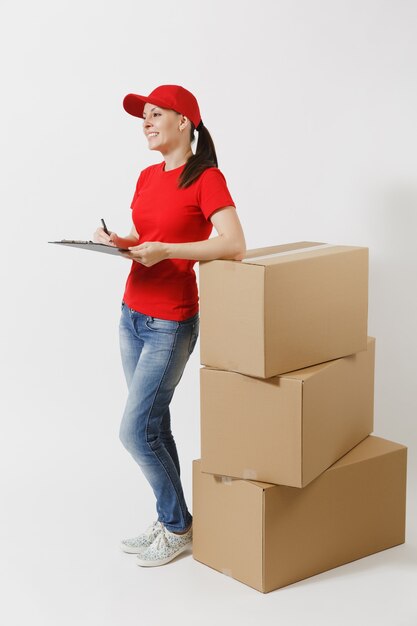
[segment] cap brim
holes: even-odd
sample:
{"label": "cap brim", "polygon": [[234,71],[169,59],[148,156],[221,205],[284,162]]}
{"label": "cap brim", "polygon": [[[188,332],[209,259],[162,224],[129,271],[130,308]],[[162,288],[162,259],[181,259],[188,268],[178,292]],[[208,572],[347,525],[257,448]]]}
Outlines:
{"label": "cap brim", "polygon": [[129,94],[124,97],[123,102],[123,106],[126,111],[130,114],[134,116],[142,118],[143,114],[144,107],[147,102],[154,104],[163,108],[170,108],[167,104],[156,98],[149,99],[149,96],[145,96],[134,94]]}

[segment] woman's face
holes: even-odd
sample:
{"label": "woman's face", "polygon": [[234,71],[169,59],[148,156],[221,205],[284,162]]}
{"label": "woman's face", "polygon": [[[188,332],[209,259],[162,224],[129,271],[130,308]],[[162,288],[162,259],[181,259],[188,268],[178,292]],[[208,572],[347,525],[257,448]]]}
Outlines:
{"label": "woman's face", "polygon": [[[148,142],[149,149],[154,150],[158,150],[164,153],[177,148],[179,144],[187,135],[185,128],[189,123],[185,117],[173,110],[160,107],[151,103],[146,103],[143,112],[143,130]],[[182,132],[179,127],[184,128]]]}

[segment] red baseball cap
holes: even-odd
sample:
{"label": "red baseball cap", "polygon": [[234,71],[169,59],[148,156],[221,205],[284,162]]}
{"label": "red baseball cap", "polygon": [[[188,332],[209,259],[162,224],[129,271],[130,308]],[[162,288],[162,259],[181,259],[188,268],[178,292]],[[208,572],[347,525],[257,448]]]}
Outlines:
{"label": "red baseball cap", "polygon": [[197,100],[191,92],[179,85],[161,85],[153,90],[148,96],[133,94],[129,94],[124,97],[123,104],[124,109],[131,115],[142,118],[145,103],[148,102],[164,108],[172,109],[186,116],[192,121],[196,128],[202,123],[199,107]]}

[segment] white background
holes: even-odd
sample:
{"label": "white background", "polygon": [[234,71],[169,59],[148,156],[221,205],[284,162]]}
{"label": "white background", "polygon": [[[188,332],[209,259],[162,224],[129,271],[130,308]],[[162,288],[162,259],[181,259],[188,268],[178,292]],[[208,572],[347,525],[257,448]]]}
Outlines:
{"label": "white background", "polygon": [[[410,626],[416,624],[417,542],[415,489],[417,309],[416,284],[417,179],[416,175],[417,47],[417,2],[402,0],[195,1],[2,0],[0,5],[1,87],[1,143],[2,431],[0,455],[1,507],[1,610],[4,624],[78,625],[189,624],[339,624]],[[118,347],[119,307],[131,261],[47,244],[49,240],[65,238],[90,239],[103,216],[109,228],[124,236],[130,231],[130,204],[139,170],[162,159],[160,152],[150,153],[142,133],[142,122],[124,112],[121,99],[129,92],[148,94],[159,84],[181,84],[196,94],[244,229],[248,248],[305,240],[368,246],[370,251],[369,334],[376,337],[375,434],[408,445],[407,543],[265,595],[184,555],[162,568],[141,568],[118,548],[120,538],[141,533],[155,516],[154,494],[117,437],[127,392]],[[199,458],[199,341],[172,402],[173,428],[180,454],[184,489],[191,508],[191,459]]]}

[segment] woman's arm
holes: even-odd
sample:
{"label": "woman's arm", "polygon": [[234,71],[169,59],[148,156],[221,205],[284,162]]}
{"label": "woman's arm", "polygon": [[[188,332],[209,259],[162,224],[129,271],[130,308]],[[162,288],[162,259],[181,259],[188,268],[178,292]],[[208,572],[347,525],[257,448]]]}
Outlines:
{"label": "woman's arm", "polygon": [[117,233],[111,233],[109,242],[114,244],[118,247],[125,248],[138,245],[140,237],[139,236],[134,225],[133,225],[129,234],[127,237],[120,237],[115,234]]}
{"label": "woman's arm", "polygon": [[189,259],[199,261],[205,261],[219,259],[227,259],[240,260],[244,257],[246,250],[246,243],[242,227],[238,216],[235,207],[231,206],[219,209],[211,215],[210,220],[218,233],[218,236],[206,240],[187,243],[166,243],[166,258],[172,258]]}
{"label": "woman's arm", "polygon": [[185,243],[170,243],[155,241],[147,242],[137,245],[129,246],[129,252],[121,254],[127,258],[140,263],[148,267],[166,259],[176,258],[203,261],[219,259],[242,260],[246,252],[246,244],[242,228],[234,205],[219,209],[211,215],[210,219],[220,236],[201,241]]}
{"label": "woman's arm", "polygon": [[118,236],[115,232],[111,231],[105,232],[103,227],[98,227],[93,236],[93,241],[97,243],[102,243],[116,247],[124,248],[128,248],[131,246],[137,246],[140,238],[136,230],[134,224],[128,236],[124,238]]}

